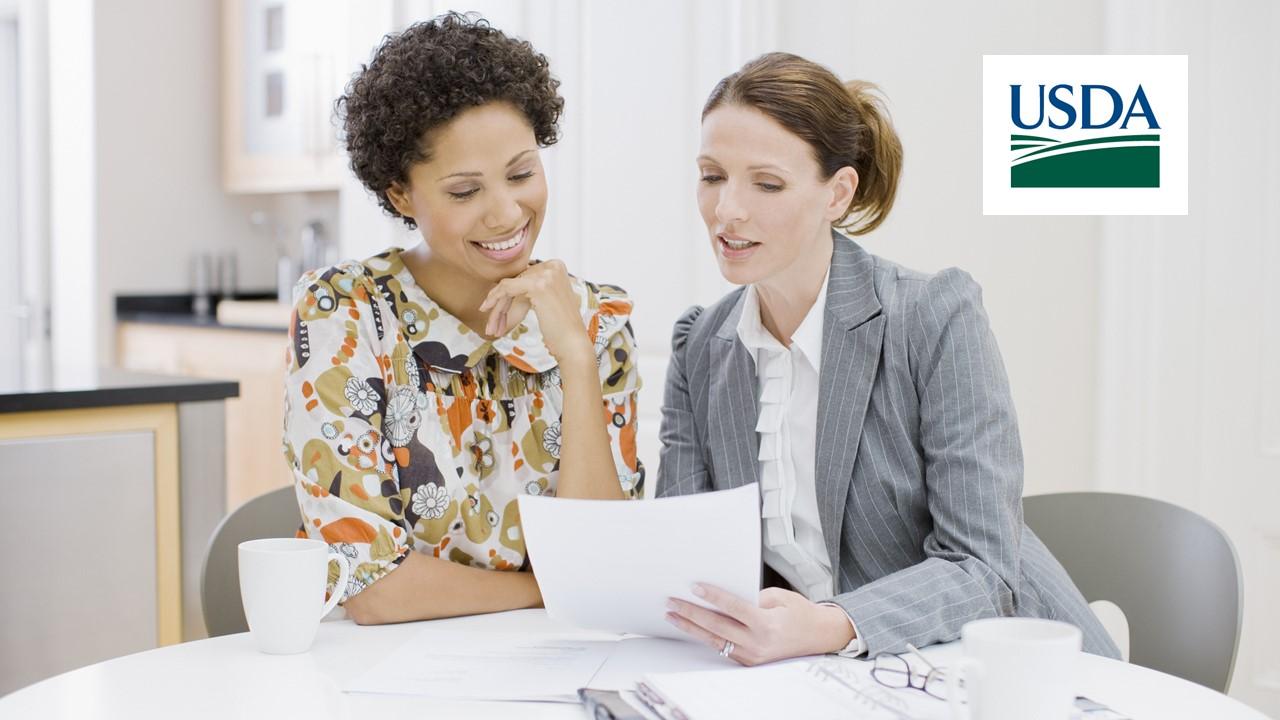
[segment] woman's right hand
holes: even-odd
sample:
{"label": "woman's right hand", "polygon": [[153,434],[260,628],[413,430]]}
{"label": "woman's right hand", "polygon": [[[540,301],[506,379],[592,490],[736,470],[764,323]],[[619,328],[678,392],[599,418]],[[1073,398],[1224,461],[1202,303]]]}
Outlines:
{"label": "woman's right hand", "polygon": [[799,656],[836,652],[854,640],[853,625],[845,611],[838,606],[815,603],[796,592],[770,587],[761,591],[757,605],[721,589],[707,584],[694,585],[694,594],[707,600],[715,609],[710,609],[676,598],[669,598],[667,620],[693,638],[720,652],[727,648],[733,650],[727,655],[739,664],[751,666]]}
{"label": "woman's right hand", "polygon": [[581,300],[573,288],[567,269],[562,261],[554,259],[533,264],[518,276],[502,280],[492,289],[478,309],[490,312],[484,333],[491,337],[500,337],[520,323],[531,309],[536,313],[545,344],[559,364],[573,366],[589,364],[594,368],[595,361],[594,348],[588,336],[581,312]]}

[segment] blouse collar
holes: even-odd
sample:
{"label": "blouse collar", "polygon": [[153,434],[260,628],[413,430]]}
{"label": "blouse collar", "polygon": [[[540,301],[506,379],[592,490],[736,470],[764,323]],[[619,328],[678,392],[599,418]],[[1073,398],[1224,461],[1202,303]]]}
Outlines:
{"label": "blouse collar", "polygon": [[[440,371],[459,374],[473,367],[495,352],[515,368],[528,373],[543,373],[557,367],[557,362],[546,346],[536,314],[530,311],[522,321],[502,336],[489,340],[473,330],[434,301],[417,283],[403,261],[399,249],[391,249],[365,262],[373,272],[376,281],[389,304],[399,315],[399,325],[415,355],[426,364]],[[599,350],[599,339],[626,324],[632,305],[624,293],[618,298],[610,298],[600,290],[603,286],[592,285],[571,276],[572,286],[579,297],[584,326]],[[398,288],[392,288],[388,280],[394,280]]]}
{"label": "blouse collar", "polygon": [[[761,319],[759,297],[756,285],[747,286],[737,327],[738,337],[759,364],[761,350],[783,351],[787,349],[764,327]],[[820,371],[824,314],[827,298],[830,274],[829,270],[815,299],[792,338],[792,345],[801,351],[814,369]]]}

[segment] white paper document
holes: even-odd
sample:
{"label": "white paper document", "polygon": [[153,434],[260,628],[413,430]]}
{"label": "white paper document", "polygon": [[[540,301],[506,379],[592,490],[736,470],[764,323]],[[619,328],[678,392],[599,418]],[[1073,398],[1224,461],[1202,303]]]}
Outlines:
{"label": "white paper document", "polygon": [[684,672],[728,669],[738,666],[706,646],[666,639],[641,637],[625,638],[589,632],[598,639],[585,639],[561,632],[521,632],[435,628],[427,626],[412,634],[403,644],[343,687],[346,692],[427,696],[437,699],[578,702],[577,689],[584,687],[606,690],[632,690],[643,677],[654,672]]}
{"label": "white paper document", "polygon": [[342,689],[348,692],[419,695],[444,699],[510,700],[578,702],[576,690],[586,686],[604,663],[616,641],[586,641],[536,635],[514,635],[497,633],[423,630]]}
{"label": "white paper document", "polygon": [[640,501],[597,501],[521,495],[519,508],[527,552],[539,585],[547,612],[552,618],[578,627],[688,640],[687,636],[665,620],[669,596],[707,605],[691,593],[693,584],[700,582],[717,586],[755,603],[759,594],[761,570],[759,496],[756,483],[730,490]]}
{"label": "white paper document", "polygon": [[807,659],[732,671],[652,674],[646,677],[639,693],[664,718],[680,717],[697,720],[732,717],[738,720],[768,720],[790,717],[814,720],[943,720],[950,717],[947,703],[910,690],[893,690],[880,685],[869,677],[870,663],[853,660]]}
{"label": "white paper document", "polygon": [[732,660],[721,656],[713,649],[704,645],[663,638],[632,637],[618,641],[604,664],[590,681],[589,687],[594,689],[620,691],[633,689],[648,674],[660,672],[692,672],[734,669],[741,667]]}

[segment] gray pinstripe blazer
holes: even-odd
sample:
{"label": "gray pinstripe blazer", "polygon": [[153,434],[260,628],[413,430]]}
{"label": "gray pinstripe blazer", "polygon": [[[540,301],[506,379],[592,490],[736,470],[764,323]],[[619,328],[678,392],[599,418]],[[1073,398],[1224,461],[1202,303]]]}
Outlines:
{"label": "gray pinstripe blazer", "polygon": [[[1119,658],[1118,650],[1060,564],[1022,521],[1022,449],[1006,374],[981,301],[981,290],[968,274],[953,268],[929,277],[871,255],[834,231],[835,240],[824,319],[816,459],[816,481],[820,518],[838,589],[834,599],[853,619],[871,654],[955,639],[965,621],[994,616],[1026,616],[1062,620],[1081,627],[1085,651]],[[753,359],[735,334],[744,292],[740,288],[709,308],[692,307],[675,325],[664,399],[657,492],[660,497],[728,488],[758,481],[756,380]]]}

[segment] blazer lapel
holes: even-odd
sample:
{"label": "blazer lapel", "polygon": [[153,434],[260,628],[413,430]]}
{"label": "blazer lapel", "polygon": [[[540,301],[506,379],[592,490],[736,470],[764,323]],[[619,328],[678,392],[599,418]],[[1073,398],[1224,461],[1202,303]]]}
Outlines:
{"label": "blazer lapel", "polygon": [[824,320],[822,360],[819,384],[815,477],[820,520],[832,568],[837,572],[840,565],[839,549],[845,515],[845,505],[869,399],[879,363],[886,320],[873,288],[874,259],[852,241],[833,231],[834,248]]}
{"label": "blazer lapel", "polygon": [[722,323],[712,344],[709,401],[710,420],[709,433],[715,488],[728,489],[759,481],[759,476],[756,426],[758,411],[754,362],[748,350],[737,339],[737,327],[745,293],[739,290],[738,302]]}

